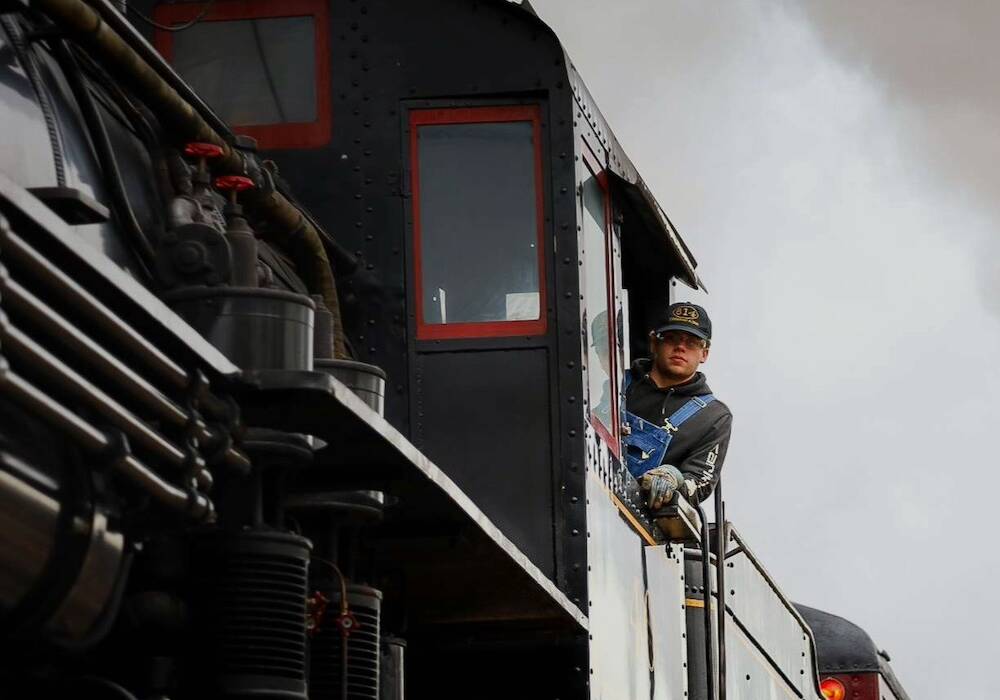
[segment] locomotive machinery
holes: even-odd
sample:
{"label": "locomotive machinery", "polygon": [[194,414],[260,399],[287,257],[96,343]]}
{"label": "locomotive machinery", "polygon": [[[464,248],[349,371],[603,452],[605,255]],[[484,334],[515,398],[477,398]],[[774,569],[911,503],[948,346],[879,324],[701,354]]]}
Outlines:
{"label": "locomotive machinery", "polygon": [[832,698],[816,663],[859,698],[868,686],[906,698],[886,663],[848,668],[823,655],[824,637],[847,638],[849,625],[824,624],[821,612],[791,605],[726,519],[720,492],[713,527],[696,504],[676,503],[666,519],[652,520],[621,460],[617,408],[623,370],[644,348],[647,320],[685,287],[701,287],[694,257],[620,145],[556,37],[525,3],[496,0],[215,0],[205,1],[5,0],[0,7],[0,446],[0,693],[5,697],[344,699],[418,697],[687,698]]}

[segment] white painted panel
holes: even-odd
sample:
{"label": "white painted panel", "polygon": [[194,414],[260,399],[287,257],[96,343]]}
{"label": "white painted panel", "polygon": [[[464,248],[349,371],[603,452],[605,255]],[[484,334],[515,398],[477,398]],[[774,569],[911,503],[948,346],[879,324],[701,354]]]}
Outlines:
{"label": "white painted panel", "polygon": [[653,650],[653,700],[684,700],[687,696],[687,644],[685,636],[686,626],[684,603],[684,572],[682,547],[675,545],[661,545],[645,547],[650,628]]}
{"label": "white painted panel", "polygon": [[649,678],[649,652],[641,539],[622,518],[596,473],[588,470],[587,478],[588,548],[588,584],[590,643],[590,699],[595,700],[646,700],[650,697]]}

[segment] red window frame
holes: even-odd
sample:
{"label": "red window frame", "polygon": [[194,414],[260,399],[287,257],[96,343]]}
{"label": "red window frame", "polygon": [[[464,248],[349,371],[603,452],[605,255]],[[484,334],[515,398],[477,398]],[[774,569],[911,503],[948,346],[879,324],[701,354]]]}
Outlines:
{"label": "red window frame", "polygon": [[597,181],[603,194],[605,219],[604,226],[604,248],[606,295],[608,328],[611,399],[611,426],[605,426],[596,416],[593,411],[593,397],[588,406],[588,419],[593,428],[604,440],[617,458],[621,459],[619,400],[617,314],[615,295],[616,280],[614,273],[612,237],[613,235],[610,191],[606,168],[600,161],[585,138],[583,138],[581,152],[583,165]]}
{"label": "red window frame", "polygon": [[[260,149],[275,150],[319,147],[329,143],[332,134],[330,72],[329,18],[327,0],[284,0],[280,2],[265,0],[217,0],[202,22],[313,16],[315,30],[316,120],[312,122],[294,122],[259,125],[233,125],[234,131],[257,139]],[[161,24],[169,25],[191,21],[201,13],[205,2],[183,2],[175,4],[160,4],[154,10],[154,17]],[[157,29],[154,35],[154,46],[169,63],[173,61],[173,33]]]}
{"label": "red window frame", "polygon": [[[421,340],[459,339],[543,335],[547,328],[546,274],[544,260],[544,192],[541,135],[541,110],[539,105],[518,105],[514,106],[471,107],[410,110],[409,116],[410,174],[412,196],[414,269],[416,317],[416,339]],[[446,324],[426,324],[424,317],[422,267],[418,130],[421,126],[434,125],[521,122],[531,122],[533,131],[536,221],[537,227],[537,261],[539,285],[539,319],[529,320],[474,322]]]}

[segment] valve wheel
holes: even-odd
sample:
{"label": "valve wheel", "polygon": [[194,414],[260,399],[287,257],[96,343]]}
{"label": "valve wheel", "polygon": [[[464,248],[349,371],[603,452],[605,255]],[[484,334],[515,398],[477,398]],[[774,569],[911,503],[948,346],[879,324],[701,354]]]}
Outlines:
{"label": "valve wheel", "polygon": [[184,154],[190,157],[205,158],[214,158],[222,156],[224,152],[222,147],[215,144],[203,142],[192,142],[186,144],[184,148]]}
{"label": "valve wheel", "polygon": [[232,193],[251,189],[255,187],[253,180],[248,177],[236,175],[228,175],[226,176],[221,176],[215,179],[215,187],[220,190]]}

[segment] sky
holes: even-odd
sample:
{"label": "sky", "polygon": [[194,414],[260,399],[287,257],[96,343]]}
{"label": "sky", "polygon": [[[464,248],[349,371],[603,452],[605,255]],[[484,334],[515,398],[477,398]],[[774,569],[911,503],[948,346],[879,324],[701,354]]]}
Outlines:
{"label": "sky", "polygon": [[790,599],[852,619],[890,653],[894,669],[913,700],[988,698],[1000,602],[1000,549],[989,546],[1000,477],[993,447],[995,402],[1000,396],[1000,204],[1000,71],[1000,3],[968,1],[731,0],[722,4],[692,0],[531,0],[537,12],[559,35],[619,140],[697,258],[709,295],[687,295],[707,305],[716,328],[712,354],[705,368],[713,389],[735,412],[733,437],[724,472],[728,514]]}

